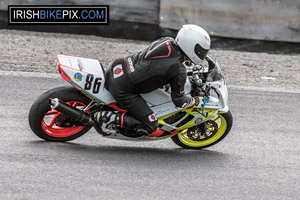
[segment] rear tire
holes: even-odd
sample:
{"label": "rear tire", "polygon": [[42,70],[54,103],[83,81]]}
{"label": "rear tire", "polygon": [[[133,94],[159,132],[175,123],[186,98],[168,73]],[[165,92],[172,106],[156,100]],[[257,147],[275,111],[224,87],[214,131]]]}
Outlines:
{"label": "rear tire", "polygon": [[[39,137],[47,141],[64,142],[76,139],[84,134],[89,131],[92,126],[87,126],[65,127],[59,127],[54,124],[55,120],[59,113],[58,111],[51,111],[49,104],[49,98],[57,98],[65,102],[68,102],[72,104],[76,107],[79,106],[86,106],[91,100],[85,96],[73,87],[60,87],[58,88],[52,89],[42,94],[33,104],[29,112],[29,123],[30,127],[35,134]],[[48,125],[45,121],[47,115],[50,119],[52,115],[54,117]],[[51,115],[51,112],[56,113]],[[54,125],[50,126],[51,122]]]}
{"label": "rear tire", "polygon": [[228,113],[219,113],[217,118],[220,119],[220,122],[218,130],[214,135],[210,137],[206,140],[196,141],[189,138],[185,132],[187,131],[185,130],[177,134],[170,138],[173,140],[174,144],[175,143],[181,147],[191,149],[201,149],[209,147],[219,142],[225,138],[229,132],[232,126],[233,120],[232,115],[230,111],[226,112]]}

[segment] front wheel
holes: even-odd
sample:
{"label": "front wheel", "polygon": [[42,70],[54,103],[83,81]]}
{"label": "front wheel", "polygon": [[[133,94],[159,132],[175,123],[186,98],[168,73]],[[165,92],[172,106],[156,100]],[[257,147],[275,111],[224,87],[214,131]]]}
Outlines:
{"label": "front wheel", "polygon": [[202,124],[182,131],[176,135],[175,135],[171,138],[173,142],[180,146],[184,148],[195,149],[199,149],[206,148],[215,144],[219,142],[226,137],[230,130],[231,129],[233,120],[232,115],[230,111],[226,112],[228,113],[220,113],[215,117],[212,119],[207,121]]}
{"label": "front wheel", "polygon": [[75,122],[71,119],[66,116],[62,115],[59,111],[51,110],[49,103],[49,98],[57,98],[61,100],[70,105],[79,109],[86,107],[91,100],[86,97],[76,89],[72,87],[59,87],[61,88],[56,88],[42,94],[33,104],[29,112],[29,124],[33,132],[39,137],[45,140],[50,141],[63,142],[72,140],[77,138],[81,136],[87,132],[92,126],[84,126]]}

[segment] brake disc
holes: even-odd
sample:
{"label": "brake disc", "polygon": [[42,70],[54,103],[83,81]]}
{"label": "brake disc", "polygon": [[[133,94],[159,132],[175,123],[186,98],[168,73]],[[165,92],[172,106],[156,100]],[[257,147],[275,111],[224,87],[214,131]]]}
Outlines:
{"label": "brake disc", "polygon": [[[217,133],[218,129],[218,124],[214,121],[210,120],[206,122],[204,122],[206,123],[202,125],[202,124],[188,129],[187,134],[188,138],[195,141],[203,141],[208,139],[212,137]],[[204,125],[206,126],[204,127],[200,127]]]}

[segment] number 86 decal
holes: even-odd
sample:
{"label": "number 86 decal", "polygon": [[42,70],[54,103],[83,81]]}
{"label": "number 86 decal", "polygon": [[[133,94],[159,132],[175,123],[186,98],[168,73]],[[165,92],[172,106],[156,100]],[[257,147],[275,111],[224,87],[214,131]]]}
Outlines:
{"label": "number 86 decal", "polygon": [[[103,78],[99,77],[95,78],[95,81],[94,79],[94,75],[90,74],[88,74],[86,78],[86,82],[84,88],[86,90],[90,90],[92,87],[93,84],[93,91],[92,91],[95,95],[95,93],[99,93],[100,88],[102,79]],[[94,84],[92,83],[93,81],[94,80]]]}

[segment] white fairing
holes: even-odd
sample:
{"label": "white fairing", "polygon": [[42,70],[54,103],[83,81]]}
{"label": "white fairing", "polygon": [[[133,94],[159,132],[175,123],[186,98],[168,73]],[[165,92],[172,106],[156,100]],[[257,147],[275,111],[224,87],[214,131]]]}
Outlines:
{"label": "white fairing", "polygon": [[[103,69],[101,65],[98,60],[77,57],[73,57],[61,55],[57,56],[58,63],[60,67],[67,75],[71,79],[71,83],[75,86],[80,90],[85,92],[92,98],[106,104],[111,103],[116,101],[111,95],[109,91],[104,88],[105,81],[105,77]],[[87,83],[87,77],[90,73],[88,80],[91,83]]]}
{"label": "white fairing", "polygon": [[[171,87],[170,89],[166,91],[166,89],[158,89],[146,94],[141,94],[141,95],[147,102],[151,108],[158,118],[163,116],[183,109],[184,108],[181,108],[175,107],[174,103],[172,102],[171,95]],[[191,84],[189,80],[190,79],[187,79],[185,85],[184,90],[187,95],[190,93],[191,88]]]}
{"label": "white fairing", "polygon": [[214,89],[218,95],[218,99],[213,97],[210,97],[210,101],[206,104],[205,108],[218,109],[222,109],[226,107],[228,102],[228,92],[227,87],[224,81],[216,81],[212,82],[207,82],[207,85],[213,88],[215,88]]}
{"label": "white fairing", "polygon": [[[155,106],[160,105],[165,103],[170,102],[172,101],[171,96],[171,88],[167,89],[167,91],[164,87],[164,89],[158,89],[146,94],[141,94],[141,96],[150,104],[148,105]],[[184,89],[185,94],[189,94],[191,89],[191,84],[189,80],[187,79],[185,84]]]}

